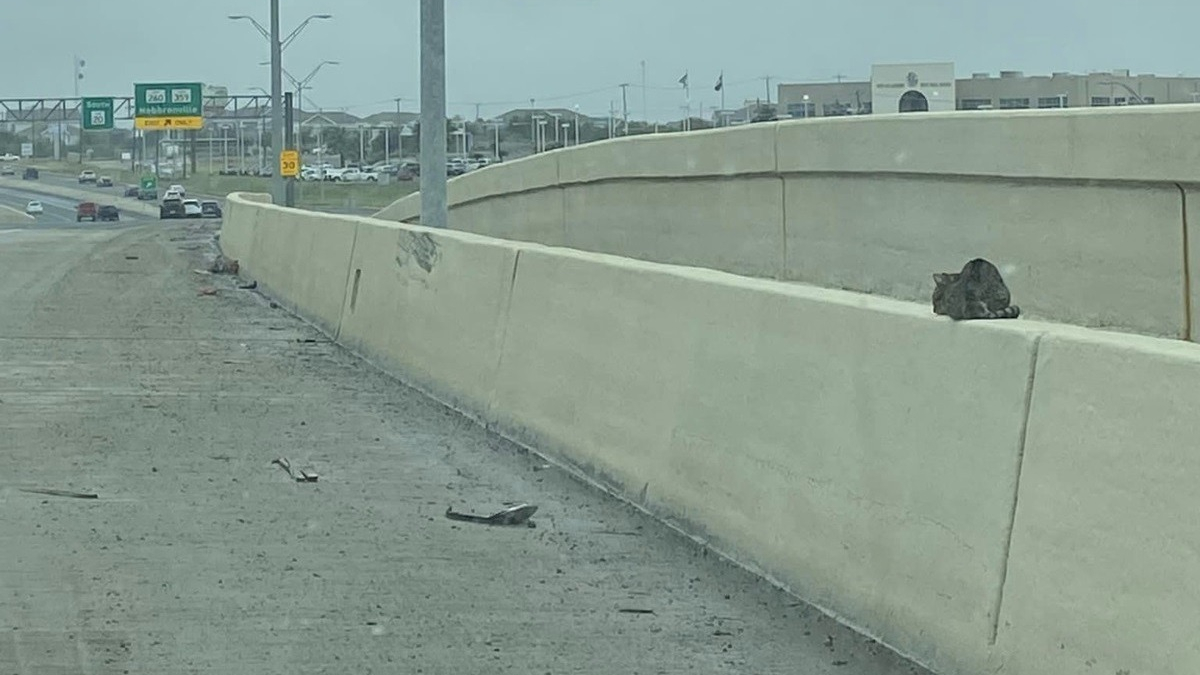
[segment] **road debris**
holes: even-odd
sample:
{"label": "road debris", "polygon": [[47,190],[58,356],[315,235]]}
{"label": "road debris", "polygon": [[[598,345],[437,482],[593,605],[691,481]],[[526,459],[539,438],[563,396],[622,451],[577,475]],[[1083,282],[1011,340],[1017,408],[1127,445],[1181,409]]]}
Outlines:
{"label": "road debris", "polygon": [[487,517],[455,512],[449,506],[444,514],[447,519],[497,526],[511,526],[527,523],[528,527],[537,527],[529,518],[538,510],[537,506],[524,503],[504,509]]}
{"label": "road debris", "polygon": [[618,611],[619,613],[640,614],[655,614],[654,610],[650,609],[636,608],[619,608]]}
{"label": "road debris", "polygon": [[216,288],[208,287],[204,287],[199,290],[198,293],[199,296],[216,296],[218,292]]}
{"label": "road debris", "polygon": [[237,260],[232,260],[222,255],[213,260],[209,268],[209,272],[216,274],[237,274],[239,270],[239,264]]}
{"label": "road debris", "polygon": [[127,260],[140,260],[139,256],[133,255],[126,255],[125,258]]}
{"label": "road debris", "polygon": [[22,492],[72,498],[83,499],[98,499],[98,494],[46,488],[21,488]]}
{"label": "road debris", "polygon": [[209,275],[213,274],[210,271],[201,269],[192,269],[193,273],[200,275]]}
{"label": "road debris", "polygon": [[319,478],[318,474],[312,469],[301,469],[293,470],[290,461],[285,457],[281,457],[272,461],[271,463],[279,466],[285,470],[291,478],[298,482],[317,482]]}
{"label": "road debris", "polygon": [[258,285],[256,280],[251,282],[243,284],[238,285],[238,289],[243,290],[252,290],[256,289]]}

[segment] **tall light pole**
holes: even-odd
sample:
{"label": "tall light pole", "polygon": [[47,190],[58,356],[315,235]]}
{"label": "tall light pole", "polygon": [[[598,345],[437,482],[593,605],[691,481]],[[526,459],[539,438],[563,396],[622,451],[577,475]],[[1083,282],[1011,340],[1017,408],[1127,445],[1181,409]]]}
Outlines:
{"label": "tall light pole", "polygon": [[[254,18],[247,15],[229,15],[230,20],[248,20],[270,44],[271,79],[271,106],[272,150],[277,160],[284,144],[284,121],[282,95],[282,50],[292,43],[312,20],[333,18],[330,14],[312,14],[285,38],[280,38],[280,17],[279,0],[270,0],[270,29],[264,29]],[[278,160],[272,172],[271,190],[274,203],[283,205],[287,200],[286,181],[278,170]]]}
{"label": "tall light pole", "polygon": [[421,139],[420,162],[421,224],[430,227],[445,228],[448,222],[446,188],[447,179],[446,158],[445,33],[445,15],[444,0],[420,0],[420,41],[421,45],[420,68],[420,135]]}
{"label": "tall light pole", "polygon": [[[303,105],[303,93],[305,89],[310,89],[308,85],[325,65],[340,65],[340,61],[324,60],[317,65],[308,75],[301,80],[297,80],[285,69],[280,68],[283,74],[295,88],[295,100],[294,105],[297,110],[302,111]],[[296,118],[296,133],[294,139],[295,148],[302,158],[302,130],[303,120],[301,115]],[[261,62],[260,65],[269,65],[269,62]]]}

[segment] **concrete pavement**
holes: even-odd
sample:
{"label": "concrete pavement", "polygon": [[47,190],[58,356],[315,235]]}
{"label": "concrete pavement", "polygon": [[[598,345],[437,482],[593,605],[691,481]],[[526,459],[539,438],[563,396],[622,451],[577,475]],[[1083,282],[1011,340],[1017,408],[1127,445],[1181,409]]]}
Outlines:
{"label": "concrete pavement", "polygon": [[[925,672],[634,510],[590,488],[373,369],[228,277],[200,275],[217,222],[195,221],[120,228],[33,229],[0,232],[0,429],[6,468],[0,487],[0,672],[21,675],[215,672],[224,674],[343,673],[777,673],[893,675]],[[513,500],[537,503],[536,528],[491,528],[446,520],[445,507],[487,514]],[[269,463],[281,455],[318,471],[319,483],[298,484]],[[86,500],[21,491],[34,487],[98,494]],[[197,295],[203,286],[218,288],[216,296]]]}

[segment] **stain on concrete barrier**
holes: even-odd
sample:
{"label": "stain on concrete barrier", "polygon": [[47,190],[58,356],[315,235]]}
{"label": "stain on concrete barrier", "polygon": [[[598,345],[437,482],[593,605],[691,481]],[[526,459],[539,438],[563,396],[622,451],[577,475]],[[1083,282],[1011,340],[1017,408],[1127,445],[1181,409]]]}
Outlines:
{"label": "stain on concrete barrier", "polygon": [[415,264],[427,273],[431,272],[434,267],[440,259],[440,253],[438,245],[428,233],[408,232],[401,232],[398,241],[398,247],[401,251],[396,258],[397,266],[404,267],[409,264]]}

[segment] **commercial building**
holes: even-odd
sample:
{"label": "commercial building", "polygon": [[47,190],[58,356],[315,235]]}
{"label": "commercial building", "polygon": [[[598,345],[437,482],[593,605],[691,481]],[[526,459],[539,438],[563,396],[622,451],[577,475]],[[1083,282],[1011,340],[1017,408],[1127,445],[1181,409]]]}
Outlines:
{"label": "commercial building", "polygon": [[1200,77],[1164,77],[1151,74],[1132,75],[1128,69],[1080,74],[1058,72],[1048,75],[1027,76],[1019,71],[1001,71],[997,77],[987,73],[975,73],[967,78],[955,78],[953,63],[875,64],[870,80],[778,85],[777,111],[779,115],[794,117],[819,117],[863,114],[955,110],[1048,108],[1194,103],[1200,102]]}

